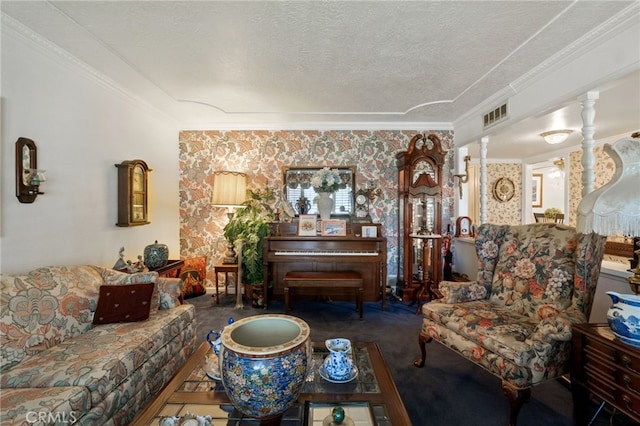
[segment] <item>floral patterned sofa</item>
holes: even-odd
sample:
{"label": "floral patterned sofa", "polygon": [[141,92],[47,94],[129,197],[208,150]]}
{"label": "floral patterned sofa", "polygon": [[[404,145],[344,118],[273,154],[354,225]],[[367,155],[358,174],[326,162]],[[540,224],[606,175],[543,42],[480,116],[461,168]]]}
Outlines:
{"label": "floral patterned sofa", "polygon": [[442,298],[426,303],[422,306],[423,322],[419,337],[421,356],[414,364],[420,368],[424,365],[426,353],[425,343],[436,340],[500,378],[503,391],[509,400],[511,408],[510,424],[515,424],[520,407],[530,396],[531,387],[566,374],[570,371],[570,359],[572,324],[588,322],[604,252],[605,238],[594,234],[578,234],[575,229],[559,224],[540,224],[513,226],[484,224],[479,227],[476,242],[479,269],[476,282],[441,282],[439,288]]}
{"label": "floral patterned sofa", "polygon": [[[0,350],[1,424],[44,424],[122,425],[130,423],[133,418],[163,387],[195,349],[196,322],[193,305],[181,305],[178,300],[182,287],[181,279],[161,278],[154,272],[127,274],[95,266],[56,266],[36,269],[24,275],[5,275],[1,276],[0,323]],[[132,303],[134,308],[133,317],[147,315],[148,319],[130,322],[119,322],[122,318],[110,318],[123,307]],[[111,297],[116,298],[112,305],[104,305]]]}

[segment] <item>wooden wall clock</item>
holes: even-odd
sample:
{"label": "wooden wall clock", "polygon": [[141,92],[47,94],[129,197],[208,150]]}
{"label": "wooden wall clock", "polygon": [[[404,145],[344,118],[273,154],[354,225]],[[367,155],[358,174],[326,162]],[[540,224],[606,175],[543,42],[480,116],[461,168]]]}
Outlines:
{"label": "wooden wall clock", "polygon": [[115,165],[118,169],[118,217],[117,226],[125,227],[143,225],[149,224],[148,215],[148,172],[151,171],[146,163],[142,160],[129,160]]}

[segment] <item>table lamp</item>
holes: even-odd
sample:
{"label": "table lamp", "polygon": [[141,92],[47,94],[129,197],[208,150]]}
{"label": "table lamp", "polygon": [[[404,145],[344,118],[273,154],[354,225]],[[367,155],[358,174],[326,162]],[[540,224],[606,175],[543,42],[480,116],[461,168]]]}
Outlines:
{"label": "table lamp", "polygon": [[[604,151],[613,159],[616,168],[612,179],[605,185],[584,196],[577,209],[577,231],[584,233],[594,232],[600,235],[608,236],[618,234],[634,236],[640,236],[640,162],[640,138],[629,137],[619,140],[612,145],[604,144]],[[628,278],[632,291],[637,295],[640,290],[640,266],[636,266],[633,271],[634,275]],[[635,246],[634,250],[640,250]]]}
{"label": "table lamp", "polygon": [[[238,172],[228,171],[219,171],[214,173],[214,181],[213,188],[212,205],[216,207],[224,207],[228,208],[227,215],[230,221],[232,219],[236,208],[242,207],[246,199],[246,174]],[[233,264],[237,263],[237,257],[234,250],[233,241],[228,241],[227,248],[223,258],[223,263],[228,264]]]}

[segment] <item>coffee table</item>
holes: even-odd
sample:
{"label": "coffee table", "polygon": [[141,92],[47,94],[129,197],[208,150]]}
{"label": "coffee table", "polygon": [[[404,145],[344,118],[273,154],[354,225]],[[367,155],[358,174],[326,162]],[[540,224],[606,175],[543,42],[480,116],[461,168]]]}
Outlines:
{"label": "coffee table", "polygon": [[[354,361],[358,369],[358,377],[347,383],[332,383],[322,378],[318,372],[318,368],[329,353],[323,344],[314,342],[312,370],[297,401],[281,418],[279,424],[283,426],[322,426],[324,420],[332,408],[338,405],[344,407],[348,415],[352,412],[357,426],[371,425],[375,426],[412,425],[388,368],[376,343],[372,342],[352,342]],[[187,414],[213,416],[213,425],[230,424],[241,426],[260,425],[260,421],[244,416],[232,406],[220,381],[209,378],[203,368],[214,354],[207,342],[203,342],[156,398],[134,419],[133,425],[147,426],[159,424],[161,419],[166,416],[183,416]]]}

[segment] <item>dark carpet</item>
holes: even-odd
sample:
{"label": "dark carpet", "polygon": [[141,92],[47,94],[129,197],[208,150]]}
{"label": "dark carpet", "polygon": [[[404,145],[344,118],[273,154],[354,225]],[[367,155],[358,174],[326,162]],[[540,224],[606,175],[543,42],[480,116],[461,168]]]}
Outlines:
{"label": "dark carpet", "polygon": [[[508,424],[509,408],[507,400],[502,394],[500,380],[436,342],[427,345],[426,367],[420,369],[413,366],[413,361],[419,356],[418,337],[422,317],[415,315],[416,307],[389,298],[386,310],[382,311],[380,303],[366,302],[363,321],[359,319],[353,303],[330,301],[296,301],[290,314],[300,317],[310,325],[312,341],[322,341],[331,337],[344,337],[356,341],[373,341],[378,343],[391,372],[405,406],[414,425],[469,425],[504,426]],[[573,407],[569,385],[556,381],[551,381],[533,388],[531,399],[523,406],[518,419],[518,426],[559,425],[573,425],[572,412]],[[198,341],[205,341],[206,335],[211,329],[220,330],[230,316],[236,319],[267,313],[284,313],[283,302],[275,300],[271,303],[268,310],[254,309],[247,303],[243,309],[235,309],[235,295],[223,295],[219,306],[210,294],[185,300],[196,307]],[[631,424],[618,414],[603,410],[592,424],[597,425],[624,425]],[[593,413],[597,409],[594,402]]]}

